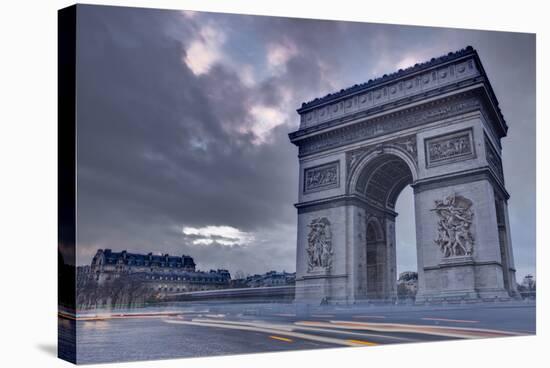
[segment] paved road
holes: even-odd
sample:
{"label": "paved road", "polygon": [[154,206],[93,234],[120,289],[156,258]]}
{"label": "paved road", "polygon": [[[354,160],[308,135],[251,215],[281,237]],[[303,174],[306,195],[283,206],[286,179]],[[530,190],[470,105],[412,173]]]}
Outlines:
{"label": "paved road", "polygon": [[403,343],[457,339],[516,336],[535,333],[535,304],[516,303],[498,305],[447,306],[433,307],[366,307],[344,308],[340,307],[308,308],[289,305],[222,305],[210,304],[143,311],[138,314],[134,311],[124,313],[82,316],[77,322],[78,363],[90,363],[220,355],[351,346],[370,346]]}

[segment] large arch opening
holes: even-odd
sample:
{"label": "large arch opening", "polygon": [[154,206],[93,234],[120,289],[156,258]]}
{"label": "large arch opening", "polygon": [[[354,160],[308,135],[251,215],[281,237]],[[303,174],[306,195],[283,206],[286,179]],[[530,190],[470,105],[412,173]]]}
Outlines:
{"label": "large arch opening", "polygon": [[[405,244],[413,244],[414,259],[409,259],[411,252],[408,248],[402,253],[407,258],[399,257],[400,264],[416,264],[416,245],[414,215],[414,198],[409,185],[413,183],[416,174],[414,165],[404,156],[392,153],[378,153],[366,159],[362,167],[358,168],[356,179],[354,183],[354,192],[364,199],[366,218],[365,230],[366,274],[366,290],[365,297],[369,300],[395,300],[398,296],[398,271],[397,254]],[[396,225],[404,227],[398,233],[400,237],[396,238]],[[404,217],[398,221],[398,211],[404,210]],[[400,196],[402,192],[406,192],[404,196]],[[400,238],[405,235],[407,239]]]}
{"label": "large arch opening", "polygon": [[383,299],[385,291],[384,278],[383,276],[385,272],[387,252],[386,251],[386,239],[382,224],[378,221],[377,217],[370,217],[367,222],[366,231],[366,261],[367,283],[366,287],[367,293],[367,298],[371,300]]}
{"label": "large arch opening", "polygon": [[369,203],[374,207],[378,207],[382,210],[386,209],[393,210],[397,199],[402,190],[413,181],[413,175],[409,166],[403,159],[393,154],[381,154],[370,160],[362,169],[357,181],[356,187],[356,191],[364,195]]}
{"label": "large arch opening", "polygon": [[397,290],[398,298],[402,300],[407,300],[414,299],[416,295],[418,283],[418,264],[417,259],[416,236],[414,197],[413,189],[410,185],[405,187],[398,197],[394,210],[398,213],[395,226],[396,232],[396,259],[397,275],[398,279],[397,284]]}

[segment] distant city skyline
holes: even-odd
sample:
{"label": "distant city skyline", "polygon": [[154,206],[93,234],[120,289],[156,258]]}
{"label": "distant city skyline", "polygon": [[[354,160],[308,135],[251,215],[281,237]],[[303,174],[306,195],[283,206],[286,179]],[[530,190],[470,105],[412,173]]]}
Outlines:
{"label": "distant city skyline", "polygon": [[[296,193],[298,186],[297,149],[289,141],[287,134],[299,126],[296,110],[301,103],[470,45],[477,48],[510,129],[503,143],[503,162],[506,185],[511,195],[509,202],[511,230],[518,282],[528,273],[535,274],[535,35],[529,34],[375,24],[163,10],[84,6],[78,22],[79,43],[87,46],[78,49],[77,88],[78,134],[77,265],[89,264],[97,248],[192,256],[200,269],[225,269],[253,274],[273,270],[295,272],[296,256]],[[417,270],[412,189],[407,186],[396,203],[398,272]]]}

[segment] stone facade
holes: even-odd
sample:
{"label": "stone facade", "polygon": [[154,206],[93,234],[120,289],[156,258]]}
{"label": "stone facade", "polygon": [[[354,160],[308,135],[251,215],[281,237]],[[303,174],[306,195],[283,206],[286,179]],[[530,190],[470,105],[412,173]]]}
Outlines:
{"label": "stone facade", "polygon": [[459,51],[304,104],[300,109],[300,130],[289,134],[290,141],[299,147],[300,181],[298,208],[298,226],[296,300],[306,302],[354,303],[363,300],[392,300],[396,299],[395,203],[401,190],[409,184],[414,188],[415,200],[418,271],[417,302],[462,300],[505,299],[517,295],[507,208],[508,194],[504,186],[501,153],[501,139],[506,136],[507,126],[476,51],[469,47]]}
{"label": "stone facade", "polygon": [[323,190],[329,188],[334,188],[339,186],[339,162],[338,161],[331,163],[322,165],[306,169],[304,173],[304,192],[309,192],[319,190]]}
{"label": "stone facade", "polygon": [[109,249],[99,249],[96,253],[92,260],[90,271],[93,276],[99,283],[116,278],[122,275],[134,273],[170,273],[195,272],[195,264],[192,257],[184,255],[180,257],[166,254],[162,255],[153,255],[153,253],[143,254],[130,253],[125,250],[118,252],[113,252]]}
{"label": "stone facade", "polygon": [[109,249],[99,249],[93,259],[90,266],[79,266],[77,270],[77,301],[78,309],[85,309],[101,307],[128,307],[156,301],[160,298],[180,293],[222,289],[230,287],[231,275],[227,270],[222,269],[206,271],[200,271],[196,270],[193,258],[185,255],[181,257],[176,256],[130,253],[126,251],[118,252],[113,252]]}
{"label": "stone facade", "polygon": [[258,274],[250,275],[241,279],[232,280],[232,287],[260,288],[261,287],[288,286],[295,285],[295,273],[289,273],[284,271],[278,272],[273,270],[263,274]]}

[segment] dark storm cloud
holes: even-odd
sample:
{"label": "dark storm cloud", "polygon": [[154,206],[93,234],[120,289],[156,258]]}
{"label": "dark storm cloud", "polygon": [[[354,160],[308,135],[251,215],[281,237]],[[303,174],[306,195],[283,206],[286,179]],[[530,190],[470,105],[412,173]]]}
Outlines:
{"label": "dark storm cloud", "polygon": [[[295,147],[289,143],[287,133],[298,128],[298,117],[295,110],[302,102],[393,71],[403,64],[418,62],[470,44],[478,48],[510,126],[510,137],[505,142],[505,172],[512,199],[511,216],[517,263],[526,269],[534,269],[534,194],[513,175],[518,173],[534,182],[534,152],[534,109],[530,102],[534,100],[534,45],[529,37],[515,34],[423,28],[207,13],[184,14],[174,11],[109,7],[81,6],[78,21],[78,216],[79,263],[87,263],[98,247],[192,255],[201,268],[221,267],[248,272],[262,272],[268,269],[295,269],[296,214],[292,205],[296,200],[298,170]],[[228,237],[213,235],[209,244],[197,242],[200,236],[182,234],[183,226],[198,228],[209,226],[230,226],[254,241],[226,245],[222,244]],[[199,50],[210,64],[207,71],[199,73],[188,66],[189,49],[198,41],[209,50]],[[254,68],[250,81],[242,79],[247,66]],[[401,212],[409,222],[413,212],[405,206]],[[517,155],[512,152],[527,143],[530,147]],[[270,64],[268,54],[275,51],[274,61],[282,65]],[[272,114],[271,119],[256,116],[253,107],[258,107],[260,116]],[[403,233],[400,238],[414,238],[413,234]],[[522,218],[533,222],[523,225]]]}
{"label": "dark storm cloud", "polygon": [[[192,28],[182,30],[179,39],[170,38],[166,31],[166,22],[182,20],[180,14],[130,9],[85,7],[79,22],[79,55],[78,92],[78,160],[79,250],[84,262],[97,247],[128,248],[139,251],[154,250],[202,254],[206,248],[219,253],[219,245],[192,247],[181,234],[181,226],[229,225],[245,231],[294,223],[294,211],[288,206],[295,198],[296,178],[295,150],[288,144],[286,128],[276,129],[272,132],[273,143],[267,145],[253,145],[253,134],[232,134],[223,125],[236,125],[247,116],[247,102],[253,99],[270,100],[261,98],[266,88],[261,87],[255,92],[245,89],[236,74],[221,65],[215,66],[207,75],[195,76],[181,60],[186,42],[191,38]],[[240,252],[233,252],[246,263]]]}

